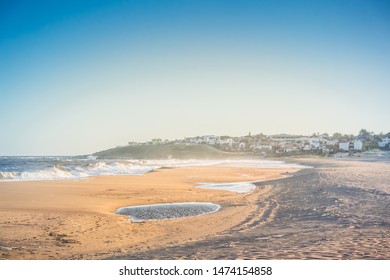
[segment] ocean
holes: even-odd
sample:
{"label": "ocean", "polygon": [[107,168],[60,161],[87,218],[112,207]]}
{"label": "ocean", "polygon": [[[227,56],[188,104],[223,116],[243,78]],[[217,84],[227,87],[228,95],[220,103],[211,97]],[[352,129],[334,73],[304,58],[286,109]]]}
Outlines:
{"label": "ocean", "polygon": [[59,156],[41,157],[36,156],[32,157],[0,157],[0,181],[24,181],[47,180],[81,179],[93,176],[108,175],[141,175],[159,168],[166,167],[177,167],[200,166],[221,165],[242,167],[265,168],[305,168],[305,166],[294,164],[290,164],[283,161],[263,160],[178,160],[174,159],[160,160],[145,160],[123,159],[101,159],[91,156],[79,157]]}

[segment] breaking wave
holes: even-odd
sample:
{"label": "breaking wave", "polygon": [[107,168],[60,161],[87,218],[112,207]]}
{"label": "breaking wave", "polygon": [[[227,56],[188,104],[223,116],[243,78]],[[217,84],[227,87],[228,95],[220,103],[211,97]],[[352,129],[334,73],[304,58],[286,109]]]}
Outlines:
{"label": "breaking wave", "polygon": [[279,161],[249,160],[180,160],[176,159],[160,160],[114,160],[98,159],[94,157],[79,158],[71,157],[0,157],[0,181],[22,181],[45,180],[82,179],[92,176],[107,175],[141,175],[163,167],[174,167],[204,166],[217,165],[256,168],[273,168],[278,167],[282,168],[295,167],[303,167]]}

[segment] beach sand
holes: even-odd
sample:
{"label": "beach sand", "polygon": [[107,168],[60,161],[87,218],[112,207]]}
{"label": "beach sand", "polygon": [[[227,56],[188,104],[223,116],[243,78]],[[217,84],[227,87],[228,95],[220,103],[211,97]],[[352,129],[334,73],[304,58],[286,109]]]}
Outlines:
{"label": "beach sand", "polygon": [[[259,181],[287,177],[298,169],[262,169],[238,167],[213,166],[211,167],[190,167],[170,169],[162,169],[139,176],[101,176],[80,180],[12,182],[0,182],[0,259],[94,259],[113,258],[121,255],[142,253],[159,248],[165,248],[205,240],[239,225],[249,218],[254,211],[258,211],[257,201],[265,199],[273,192],[271,187],[263,186],[250,193],[241,194],[227,191],[202,189],[194,187],[200,182],[221,183],[228,182]],[[173,202],[212,202],[222,205],[221,211],[201,216],[170,220],[135,223],[130,222],[127,216],[114,214],[115,209],[126,206],[165,203]]]}
{"label": "beach sand", "polygon": [[[295,163],[310,165],[315,168],[303,169],[263,169],[220,166],[165,169],[139,176],[96,177],[79,181],[21,182],[0,182],[0,258],[5,259],[336,259],[390,259],[390,162],[320,158],[300,158]],[[213,202],[223,206],[220,211],[202,216],[172,220],[131,223],[126,216],[112,214],[116,209],[124,206],[163,203],[168,202]],[[256,191],[243,194],[225,191],[195,188],[197,182],[218,182],[258,181]]]}
{"label": "beach sand", "polygon": [[118,259],[330,259],[334,260],[357,259],[390,259],[390,163],[386,162],[322,159],[299,159],[299,163],[311,165],[316,168],[301,170],[289,178],[256,184],[261,188],[265,186],[271,190],[265,195],[259,196],[247,218],[241,223],[215,235],[196,242],[175,245],[167,248],[150,250],[139,253],[130,253],[115,257]]}

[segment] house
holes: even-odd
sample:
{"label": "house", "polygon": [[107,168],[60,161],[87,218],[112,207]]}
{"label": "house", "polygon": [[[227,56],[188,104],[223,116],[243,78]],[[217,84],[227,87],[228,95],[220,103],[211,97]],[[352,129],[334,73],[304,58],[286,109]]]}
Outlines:
{"label": "house", "polygon": [[232,138],[228,138],[226,139],[219,139],[217,143],[221,145],[227,145],[232,146],[233,142],[233,139]]}
{"label": "house", "polygon": [[335,140],[326,139],[324,142],[325,144],[329,146],[333,146],[337,144],[337,141]]}
{"label": "house", "polygon": [[312,149],[319,149],[321,144],[321,140],[318,138],[311,137],[313,138],[309,138],[309,142]]}
{"label": "house", "polygon": [[304,145],[302,149],[305,151],[310,151],[311,149],[311,147],[307,144],[305,145]]}
{"label": "house", "polygon": [[214,135],[204,135],[206,136],[202,136],[202,143],[203,143],[207,144],[212,145],[216,144],[217,140],[217,137]]}
{"label": "house", "polygon": [[345,151],[350,151],[352,150],[357,151],[361,151],[363,147],[363,142],[359,140],[354,140],[356,141],[347,142],[343,142],[339,143],[339,149]]}
{"label": "house", "polygon": [[196,137],[186,137],[185,140],[186,143],[192,143],[192,144],[196,143],[197,139]]}
{"label": "house", "polygon": [[384,139],[383,137],[381,142],[378,142],[378,146],[381,148],[390,147],[390,139],[389,137],[385,137]]}
{"label": "house", "polygon": [[208,142],[209,145],[215,145],[217,142],[216,138],[210,138]]}
{"label": "house", "polygon": [[301,136],[292,135],[284,134],[280,134],[278,135],[274,135],[270,136],[271,140],[277,142],[287,143],[291,143],[296,141],[301,138],[303,137]]}
{"label": "house", "polygon": [[152,144],[154,145],[161,144],[162,143],[162,139],[160,138],[156,138],[152,139]]}
{"label": "house", "polygon": [[272,145],[256,145],[254,148],[255,151],[264,150],[270,150],[268,151],[272,150]]}
{"label": "house", "polygon": [[297,148],[293,146],[289,145],[288,145],[284,147],[284,152],[287,153],[292,152],[297,150]]}
{"label": "house", "polygon": [[128,142],[128,146],[136,146],[140,145],[140,143],[134,142]]}
{"label": "house", "polygon": [[355,140],[353,143],[353,149],[356,151],[361,151],[363,146],[363,142],[359,140]]}
{"label": "house", "polygon": [[339,143],[339,149],[345,151],[349,151],[349,142],[343,142]]}

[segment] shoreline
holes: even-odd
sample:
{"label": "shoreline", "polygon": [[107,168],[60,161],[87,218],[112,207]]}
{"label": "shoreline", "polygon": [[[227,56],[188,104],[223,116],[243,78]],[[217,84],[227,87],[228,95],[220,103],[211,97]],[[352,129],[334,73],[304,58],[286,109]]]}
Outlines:
{"label": "shoreline", "polygon": [[[170,169],[161,169],[139,176],[98,176],[76,181],[68,180],[0,182],[0,246],[12,250],[0,250],[0,259],[99,259],[122,254],[126,252],[141,252],[154,247],[162,247],[174,244],[183,244],[206,238],[242,222],[252,211],[254,201],[272,190],[265,188],[256,190],[248,194],[239,194],[227,191],[196,188],[197,182],[227,183],[242,182],[243,179],[253,181],[281,178],[288,172],[294,172],[299,169],[263,169],[239,167],[202,166],[204,167],[186,167]],[[114,214],[115,210],[124,206],[182,202],[196,201],[217,203],[222,206],[221,211],[196,217],[131,224],[126,216]]]}

